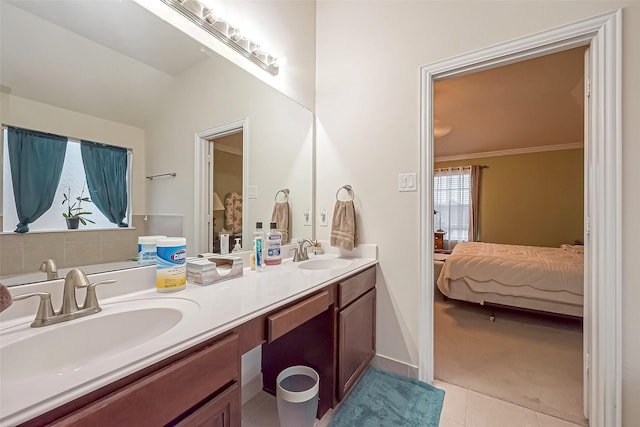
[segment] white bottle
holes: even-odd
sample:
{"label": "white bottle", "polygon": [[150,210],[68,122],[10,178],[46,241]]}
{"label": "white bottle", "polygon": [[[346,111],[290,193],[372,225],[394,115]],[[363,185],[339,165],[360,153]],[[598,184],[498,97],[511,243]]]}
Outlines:
{"label": "white bottle", "polygon": [[235,238],[235,244],[233,248],[232,253],[234,253],[242,251],[242,249],[240,243],[240,238]]}
{"label": "white bottle", "polygon": [[266,246],[267,252],[265,259],[265,265],[276,265],[281,264],[282,260],[281,248],[282,238],[282,234],[276,228],[277,224],[274,222],[270,222],[270,230],[267,236]]}
{"label": "white bottle", "polygon": [[224,231],[221,231],[219,235],[220,245],[220,254],[224,255],[229,253],[229,233],[223,230]]}

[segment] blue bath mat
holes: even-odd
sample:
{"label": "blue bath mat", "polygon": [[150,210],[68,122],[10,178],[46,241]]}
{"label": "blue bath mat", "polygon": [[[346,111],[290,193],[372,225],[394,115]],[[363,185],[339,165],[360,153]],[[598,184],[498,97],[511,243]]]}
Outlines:
{"label": "blue bath mat", "polygon": [[428,384],[415,380],[395,375],[370,367],[337,412],[329,427],[386,427],[391,426],[414,427],[437,427],[439,423],[445,392]]}

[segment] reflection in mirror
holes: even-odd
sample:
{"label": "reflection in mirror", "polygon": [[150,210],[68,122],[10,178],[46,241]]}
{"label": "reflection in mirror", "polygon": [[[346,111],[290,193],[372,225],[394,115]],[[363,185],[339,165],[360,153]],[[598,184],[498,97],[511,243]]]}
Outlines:
{"label": "reflection in mirror", "polygon": [[[270,222],[276,192],[283,187],[291,187],[291,238],[312,237],[312,227],[304,226],[303,212],[312,208],[313,117],[312,113],[131,1],[112,2],[42,1],[22,1],[2,0],[1,4],[1,67],[0,120],[4,124],[100,142],[130,149],[133,154],[131,181],[132,228],[112,230],[11,233],[0,234],[0,282],[6,277],[38,272],[37,282],[47,277],[37,269],[44,259],[53,258],[60,269],[73,266],[110,264],[105,269],[120,268],[120,263],[136,256],[137,236],[157,234],[186,236],[189,255],[207,251],[213,244],[213,218],[222,225],[225,215],[213,210],[213,184],[200,163],[202,150],[209,148],[198,136],[207,130],[240,121],[246,123],[242,176],[243,231],[251,235],[256,221]],[[150,182],[145,175],[176,173]],[[256,198],[248,198],[246,189],[257,188]],[[226,194],[218,194],[223,204]]]}
{"label": "reflection in mirror", "polygon": [[243,168],[243,131],[241,130],[215,137],[209,140],[209,151],[211,158],[209,172],[213,177],[213,192],[208,192],[208,200],[209,206],[213,206],[212,216],[214,222],[207,228],[213,231],[211,252],[225,254],[234,250],[236,242],[241,250],[243,241],[243,202],[242,198],[243,190],[242,172]]}
{"label": "reflection in mirror", "polygon": [[118,147],[86,141],[77,141],[67,137],[7,126],[3,131],[4,152],[3,199],[2,206],[3,232],[12,232],[46,231],[83,228],[90,229],[127,227],[130,220],[130,181],[131,151]]}

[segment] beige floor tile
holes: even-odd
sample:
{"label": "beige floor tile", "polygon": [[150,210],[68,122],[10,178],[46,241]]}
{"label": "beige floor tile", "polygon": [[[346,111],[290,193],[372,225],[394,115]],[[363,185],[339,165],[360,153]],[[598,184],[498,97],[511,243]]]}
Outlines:
{"label": "beige floor tile", "polygon": [[468,390],[466,418],[466,426],[471,427],[540,427],[536,413],[529,409],[522,407],[497,399]]}
{"label": "beige floor tile", "polygon": [[254,416],[254,414],[260,411],[262,407],[268,404],[270,395],[264,392],[261,392],[246,402],[242,407],[242,420],[248,419]]}
{"label": "beige floor tile", "polygon": [[538,412],[537,414],[540,426],[541,427],[581,427],[580,425],[567,421],[544,414]]}
{"label": "beige floor tile", "polygon": [[445,397],[441,415],[441,419],[446,419],[461,425],[465,424],[466,420],[467,390],[458,386],[437,380],[432,384],[436,387],[445,390]]}
{"label": "beige floor tile", "polygon": [[275,397],[265,393],[261,393],[247,402],[242,408],[242,423],[243,427],[279,427],[279,422],[277,412],[277,402]]}
{"label": "beige floor tile", "polygon": [[442,418],[441,417],[440,422],[438,427],[467,427],[463,424],[460,424],[456,422],[446,418]]}

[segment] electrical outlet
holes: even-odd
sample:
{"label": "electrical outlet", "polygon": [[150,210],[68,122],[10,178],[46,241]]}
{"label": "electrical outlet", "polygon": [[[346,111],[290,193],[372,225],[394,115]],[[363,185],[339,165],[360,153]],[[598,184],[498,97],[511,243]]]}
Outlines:
{"label": "electrical outlet", "polygon": [[257,199],[258,189],[258,187],[256,186],[247,186],[247,195],[248,199]]}

